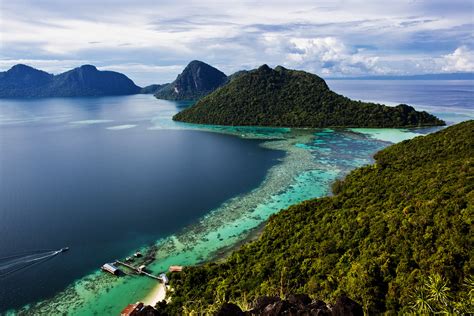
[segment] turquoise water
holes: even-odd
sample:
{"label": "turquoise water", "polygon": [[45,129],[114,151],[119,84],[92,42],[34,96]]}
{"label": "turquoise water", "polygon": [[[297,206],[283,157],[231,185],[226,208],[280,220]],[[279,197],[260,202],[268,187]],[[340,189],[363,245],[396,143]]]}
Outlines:
{"label": "turquoise water", "polygon": [[[128,255],[131,250],[164,238],[195,222],[228,199],[258,187],[265,177],[268,169],[279,162],[284,152],[262,148],[259,140],[244,139],[220,133],[178,129],[154,130],[150,118],[168,106],[177,111],[178,104],[155,100],[151,95],[125,97],[24,100],[0,100],[0,312],[55,295],[77,279],[97,270],[104,263]],[[42,249],[59,249],[68,245],[71,251],[43,260],[29,261],[29,254]],[[4,276],[4,265],[19,271]],[[15,263],[13,267],[7,257],[22,254]]]}
{"label": "turquoise water", "polygon": [[[354,168],[371,162],[371,155],[389,143],[346,130],[305,130],[205,127],[210,131],[237,135],[241,137],[267,139],[261,144],[264,148],[286,152],[280,163],[270,168],[264,180],[258,187],[247,193],[241,194],[228,200],[208,213],[195,223],[165,238],[160,239],[151,247],[145,247],[141,251],[151,253],[155,260],[147,267],[153,272],[157,274],[167,270],[170,265],[194,265],[214,258],[233,245],[245,239],[253,229],[258,228],[270,215],[301,201],[330,194],[330,184],[335,178],[341,177]],[[141,277],[124,277],[118,278],[98,272],[79,280],[53,298],[27,308],[23,311],[44,314],[53,314],[66,313],[74,315],[107,314],[116,314],[129,302],[143,300],[156,284],[153,280]],[[196,129],[196,126],[183,126],[179,124],[178,129]]]}
{"label": "turquoise water", "polygon": [[[330,183],[335,179],[342,176],[352,169],[370,162],[372,153],[387,145],[388,143],[364,137],[360,134],[346,131],[325,131],[317,133],[309,130],[301,131],[282,131],[277,140],[269,140],[261,145],[267,148],[286,151],[286,155],[281,162],[270,169],[261,185],[250,192],[234,197],[211,211],[197,222],[170,236],[157,241],[155,245],[143,249],[144,252],[152,252],[155,259],[148,267],[154,273],[165,272],[170,265],[194,265],[211,259],[227,248],[246,238],[251,231],[257,227],[271,215],[291,205],[307,199],[323,196],[329,194]],[[106,314],[116,314],[128,303],[144,299],[156,284],[153,280],[141,277],[126,277],[118,278],[98,272],[79,280],[73,285],[51,299],[32,307],[30,312],[51,314],[66,313],[75,315]],[[262,131],[255,132],[252,128],[245,132],[248,137],[258,137]],[[276,134],[274,129],[270,134]],[[243,131],[239,128],[238,134]]]}
{"label": "turquoise water", "polygon": [[[218,206],[205,212],[197,221],[158,240],[151,246],[142,247],[142,251],[155,259],[148,267],[154,274],[166,271],[170,265],[192,265],[211,260],[222,254],[235,244],[244,240],[271,215],[293,204],[307,199],[329,195],[331,181],[344,176],[352,169],[372,162],[372,154],[390,144],[431,132],[437,129],[395,129],[299,130],[272,128],[201,126],[173,122],[170,118],[176,111],[176,105],[170,102],[161,105],[149,122],[147,129],[151,131],[172,130],[203,130],[219,134],[230,134],[241,138],[265,140],[260,146],[266,149],[283,151],[287,154],[275,165],[268,170],[263,180],[256,188],[228,199]],[[128,303],[143,300],[156,285],[155,281],[146,278],[129,276],[117,278],[97,271],[80,279],[50,299],[24,307],[21,311],[34,314],[109,315],[117,314]],[[122,132],[132,131],[143,124],[139,119],[133,122],[127,120],[107,122],[107,115],[96,118],[88,118],[77,124],[103,125],[102,128]],[[456,118],[459,122],[472,116],[469,103],[460,111],[455,110],[447,111],[440,105],[439,112],[442,118]],[[472,100],[461,95],[460,100]],[[361,85],[360,81],[346,84]],[[129,249],[132,254],[137,249]],[[426,98],[426,105],[430,101]]]}

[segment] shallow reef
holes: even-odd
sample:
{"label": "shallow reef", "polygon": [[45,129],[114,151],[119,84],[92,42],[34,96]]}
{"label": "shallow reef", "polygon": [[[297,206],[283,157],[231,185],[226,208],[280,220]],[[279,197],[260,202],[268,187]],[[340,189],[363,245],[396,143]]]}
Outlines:
{"label": "shallow reef", "polygon": [[[218,258],[246,240],[273,214],[291,205],[305,200],[330,194],[330,185],[336,179],[342,177],[354,168],[370,163],[375,152],[389,145],[390,138],[384,137],[375,138],[380,134],[370,131],[319,129],[321,130],[299,129],[243,127],[201,126],[170,123],[167,118],[158,117],[155,122],[154,129],[168,128],[197,129],[212,132],[231,134],[244,138],[263,139],[262,146],[275,150],[283,150],[286,154],[279,163],[271,168],[260,186],[245,194],[232,198],[208,213],[196,223],[183,229],[175,234],[159,240],[153,245],[140,249],[147,260],[149,271],[156,274],[166,271],[170,265],[194,265]],[[142,300],[154,288],[156,280],[140,276],[130,276],[116,277],[97,271],[84,277],[50,299],[24,307],[20,310],[8,312],[12,314],[50,314],[91,315],[118,314],[127,304]],[[412,137],[418,134],[401,130],[392,130],[391,138]]]}

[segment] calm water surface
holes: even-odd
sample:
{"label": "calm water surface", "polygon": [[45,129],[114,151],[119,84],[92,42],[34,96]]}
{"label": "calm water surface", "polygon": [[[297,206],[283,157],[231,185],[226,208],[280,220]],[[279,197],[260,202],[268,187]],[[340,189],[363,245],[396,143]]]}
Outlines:
{"label": "calm water surface", "polygon": [[413,106],[418,110],[425,110],[440,117],[450,124],[474,118],[474,81],[470,80],[329,80],[328,84],[330,88],[349,97],[358,100],[373,101],[391,105],[405,103]]}
{"label": "calm water surface", "polygon": [[157,100],[150,96],[132,96],[89,99],[46,99],[35,101],[1,100],[0,106],[0,258],[28,251],[71,247],[70,251],[0,279],[0,310],[18,306],[52,295],[77,278],[96,269],[109,260],[124,257],[133,249],[173,233],[194,221],[227,199],[252,189],[262,181],[268,169],[282,156],[284,152],[267,150],[259,146],[259,142],[215,133],[179,130],[149,130],[151,117],[163,110],[176,110],[176,104]]}

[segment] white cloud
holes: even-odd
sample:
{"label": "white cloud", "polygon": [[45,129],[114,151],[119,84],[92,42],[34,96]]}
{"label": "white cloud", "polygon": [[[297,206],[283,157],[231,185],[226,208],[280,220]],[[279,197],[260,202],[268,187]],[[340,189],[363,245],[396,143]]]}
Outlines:
{"label": "white cloud", "polygon": [[324,63],[342,60],[344,55],[347,55],[347,47],[340,41],[333,37],[321,37],[323,38],[305,39],[298,38],[294,39],[291,39],[290,42],[295,48],[297,52],[288,54],[288,58],[292,61],[299,63],[317,59]]}
{"label": "white cloud", "polygon": [[287,55],[288,65],[300,67],[327,75],[341,74],[352,75],[370,72],[382,72],[377,66],[378,57],[366,54],[361,50],[351,50],[340,40],[334,37],[322,37],[307,39],[301,38],[291,39],[290,42],[294,49]]}
{"label": "white cloud", "polygon": [[467,46],[462,46],[458,48],[452,53],[443,56],[443,60],[445,64],[442,69],[447,72],[467,72],[474,71],[474,51],[469,49]]}
{"label": "white cloud", "polygon": [[47,60],[35,59],[0,59],[0,71],[4,71],[8,69],[17,64],[24,64],[50,73],[57,74],[85,64],[90,64],[90,62],[86,60],[69,60],[51,59]]}
{"label": "white cloud", "polygon": [[123,64],[105,65],[97,68],[103,70],[108,70],[120,72],[125,74],[133,80],[137,85],[144,86],[151,84],[158,83],[162,84],[164,83],[168,83],[176,79],[176,75],[182,71],[185,66],[184,64],[177,65],[161,66],[155,65],[137,64],[134,63],[130,64]]}
{"label": "white cloud", "polygon": [[[173,81],[178,73],[180,73],[186,64],[160,66],[162,65],[155,65],[132,63],[126,63],[124,64],[110,64],[96,65],[99,70],[107,70],[120,72],[125,74],[133,80],[137,85],[145,86],[154,83],[165,83]],[[58,74],[80,66],[86,64],[93,64],[93,62],[86,60],[58,60],[22,59],[0,59],[0,71],[5,71],[17,64],[23,64],[54,74]]]}
{"label": "white cloud", "polygon": [[[252,68],[264,63],[272,65],[279,64],[328,75],[397,74],[420,72],[464,71],[473,69],[472,52],[466,47],[473,47],[472,24],[472,0],[405,0],[388,3],[376,0],[295,0],[290,2],[282,0],[267,1],[159,0],[138,0],[133,2],[124,0],[41,0],[0,1],[0,58],[6,60],[32,59],[32,65],[54,73],[86,63],[123,72],[140,84],[171,81],[181,71],[175,65],[184,65],[192,59],[200,59],[218,67],[228,74],[243,68]],[[0,60],[0,67],[8,63]]]}

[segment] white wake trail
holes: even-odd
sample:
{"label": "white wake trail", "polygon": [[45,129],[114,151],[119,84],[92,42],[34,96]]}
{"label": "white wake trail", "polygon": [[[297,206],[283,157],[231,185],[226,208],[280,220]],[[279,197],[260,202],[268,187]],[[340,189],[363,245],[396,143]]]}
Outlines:
{"label": "white wake trail", "polygon": [[53,250],[55,251],[50,251],[31,254],[25,255],[15,256],[4,259],[0,259],[0,277],[9,274],[26,267],[39,262],[46,260],[55,256],[61,252],[61,250]]}

